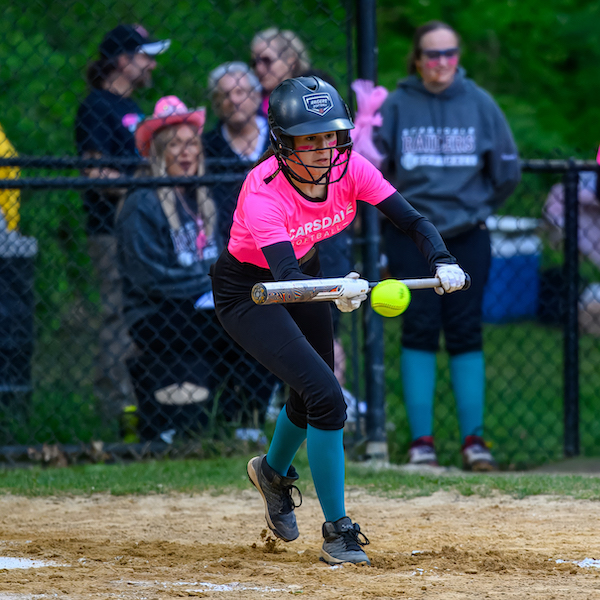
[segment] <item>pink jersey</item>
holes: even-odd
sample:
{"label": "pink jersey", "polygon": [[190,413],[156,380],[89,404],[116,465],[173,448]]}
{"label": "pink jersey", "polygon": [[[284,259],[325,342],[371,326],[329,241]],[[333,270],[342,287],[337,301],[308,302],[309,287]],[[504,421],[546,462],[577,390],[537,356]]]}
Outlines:
{"label": "pink jersey", "polygon": [[[242,187],[233,219],[228,250],[237,260],[264,268],[269,266],[260,248],[284,241],[292,242],[296,258],[300,259],[318,242],[333,236],[349,226],[356,214],[356,203],[358,199],[374,205],[391,196],[396,190],[371,163],[356,153],[351,153],[347,174],[338,182],[329,185],[326,199],[322,201],[310,201],[298,192],[281,172],[268,183],[264,181],[278,169],[277,158],[271,157],[250,171]],[[332,179],[338,178],[344,166],[332,169]]]}

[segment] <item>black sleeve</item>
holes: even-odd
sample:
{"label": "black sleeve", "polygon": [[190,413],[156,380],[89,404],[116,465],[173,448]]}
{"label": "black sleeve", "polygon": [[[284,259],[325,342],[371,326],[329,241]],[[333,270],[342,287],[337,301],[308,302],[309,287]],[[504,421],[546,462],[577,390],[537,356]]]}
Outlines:
{"label": "black sleeve", "polygon": [[261,248],[266,259],[272,274],[276,281],[289,280],[296,280],[311,279],[312,277],[302,272],[295,256],[291,242],[285,241]]}
{"label": "black sleeve", "polygon": [[435,273],[435,265],[439,263],[453,264],[458,261],[449,253],[439,232],[431,222],[414,209],[400,193],[396,192],[391,196],[378,204],[377,208],[397,227],[414,241],[420,251],[424,255],[428,262],[432,273]]}

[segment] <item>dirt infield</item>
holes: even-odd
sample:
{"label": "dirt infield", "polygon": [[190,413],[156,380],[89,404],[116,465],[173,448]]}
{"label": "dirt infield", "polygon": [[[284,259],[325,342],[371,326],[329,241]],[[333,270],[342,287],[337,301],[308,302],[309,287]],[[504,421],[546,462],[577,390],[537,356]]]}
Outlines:
{"label": "dirt infield", "polygon": [[186,597],[206,597],[224,599],[290,598],[290,594],[313,599],[497,599],[600,599],[600,569],[575,565],[586,558],[600,558],[600,536],[598,532],[599,503],[538,497],[518,500],[502,496],[484,499],[443,493],[407,501],[381,498],[350,489],[347,510],[360,524],[372,541],[367,550],[374,564],[373,568],[349,566],[333,568],[317,561],[321,520],[317,499],[308,496],[297,514],[302,537],[288,545],[260,536],[265,524],[258,495],[249,490],[232,495],[162,495],[138,497],[114,497],[103,495],[81,498],[26,499],[18,497],[0,497],[0,555],[54,563],[43,568],[5,569],[0,557],[0,599],[58,598],[147,600]]}

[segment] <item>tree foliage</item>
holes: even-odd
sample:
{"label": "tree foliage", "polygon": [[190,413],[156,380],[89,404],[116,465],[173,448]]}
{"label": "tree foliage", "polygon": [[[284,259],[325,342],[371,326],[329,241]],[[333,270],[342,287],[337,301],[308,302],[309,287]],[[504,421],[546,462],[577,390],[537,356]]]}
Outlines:
{"label": "tree foliage", "polygon": [[[73,154],[73,120],[78,103],[87,92],[84,77],[86,64],[94,57],[103,34],[119,22],[141,22],[157,37],[169,37],[174,41],[171,50],[159,59],[155,88],[140,96],[143,107],[148,112],[159,95],[175,92],[191,105],[206,103],[206,77],[210,70],[225,60],[249,60],[249,42],[257,31],[272,25],[295,30],[306,40],[315,65],[332,73],[347,96],[347,55],[344,2],[329,0],[258,2],[251,0],[200,0],[196,3],[101,0],[35,0],[24,11],[20,5],[7,3],[0,26],[0,52],[3,58],[0,68],[0,121],[22,154]],[[600,80],[596,74],[600,50],[600,3],[586,0],[528,0],[414,0],[410,2],[378,0],[379,81],[391,90],[406,73],[406,61],[415,27],[429,20],[442,19],[457,29],[462,36],[463,62],[470,77],[495,96],[509,119],[523,155],[547,155],[552,152],[571,153],[589,157],[600,138],[594,127],[600,116]]]}
{"label": "tree foliage", "polygon": [[390,89],[406,74],[406,57],[410,50],[414,28],[432,19],[445,21],[458,31],[462,39],[463,63],[469,76],[493,95],[505,111],[523,156],[532,157],[559,153],[591,158],[598,145],[600,134],[595,125],[600,117],[600,104],[597,100],[600,89],[600,80],[597,75],[597,64],[600,57],[600,3],[583,0],[530,0],[523,2],[512,0],[423,0],[399,3],[393,0],[378,0],[379,74],[381,83]]}

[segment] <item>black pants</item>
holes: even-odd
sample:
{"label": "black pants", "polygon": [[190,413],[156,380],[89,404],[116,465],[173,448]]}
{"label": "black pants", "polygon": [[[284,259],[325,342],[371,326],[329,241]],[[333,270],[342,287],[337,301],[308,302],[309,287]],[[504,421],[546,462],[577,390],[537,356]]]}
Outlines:
{"label": "black pants", "polygon": [[[142,353],[129,364],[138,401],[140,416],[140,435],[143,440],[156,439],[165,429],[174,429],[181,434],[199,430],[208,423],[215,399],[218,400],[217,415],[224,420],[250,426],[258,415],[259,425],[265,414],[271,392],[276,380],[268,371],[231,340],[223,330],[213,310],[195,310],[190,300],[166,300],[159,305],[157,312],[135,323],[130,330],[134,342]],[[185,382],[207,388],[211,394],[205,401],[181,405],[165,404],[156,399],[155,392],[172,384],[181,384]]]}
{"label": "black pants", "polygon": [[[223,326],[230,336],[262,364],[290,387],[290,397],[286,404],[287,415],[296,426],[306,428],[307,424],[323,430],[336,430],[342,428],[346,418],[346,407],[340,386],[333,373],[333,331],[330,305],[326,302],[261,306],[254,304],[249,293],[256,282],[273,280],[270,271],[244,263],[240,263],[225,250],[215,265],[213,273],[213,286],[217,315]],[[321,275],[317,252],[314,257],[302,265],[303,272],[316,276]]]}
{"label": "black pants", "polygon": [[[439,296],[432,290],[417,290],[412,292],[412,298],[409,307],[403,316],[402,347],[413,349],[434,352],[439,348],[440,330],[444,332],[445,346],[450,355],[457,355],[482,349],[482,306],[484,287],[488,277],[491,261],[491,250],[489,233],[485,225],[481,224],[460,235],[444,240],[451,254],[457,259],[458,263],[472,278],[472,284],[469,290]],[[388,258],[390,273],[394,278],[427,277],[430,272],[426,261],[410,238],[392,226],[385,225],[384,236],[385,252]]]}

